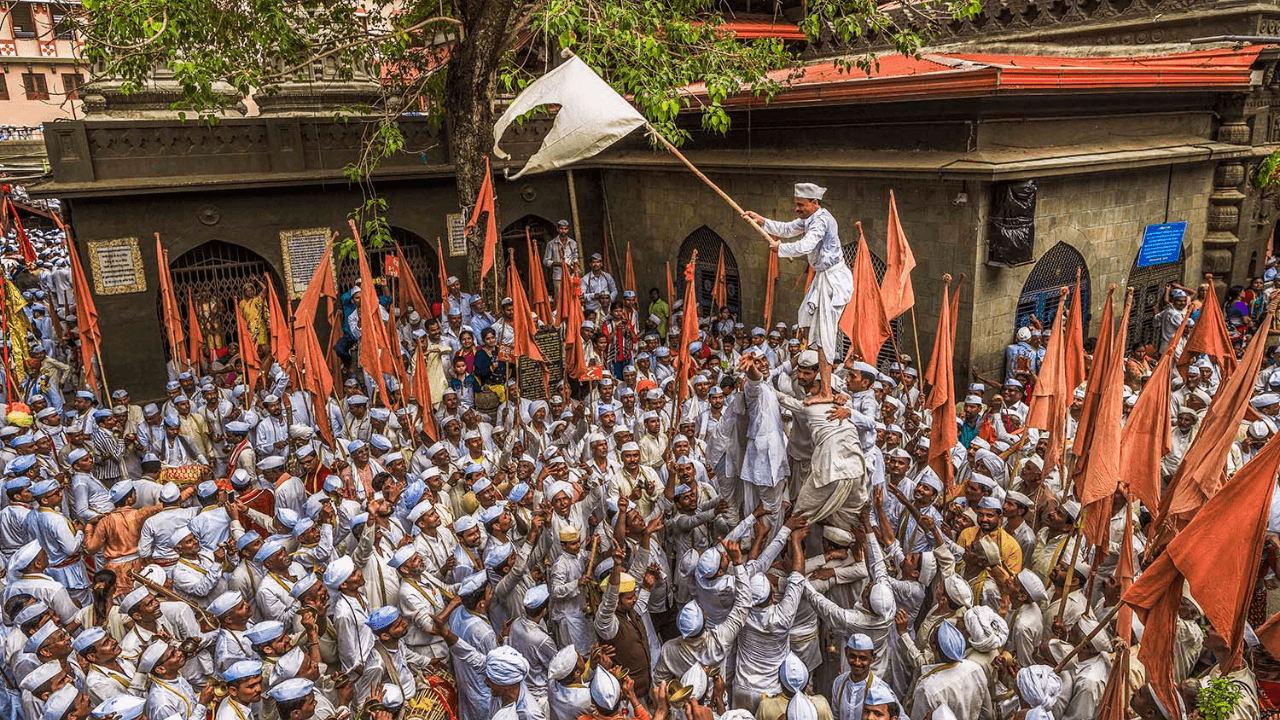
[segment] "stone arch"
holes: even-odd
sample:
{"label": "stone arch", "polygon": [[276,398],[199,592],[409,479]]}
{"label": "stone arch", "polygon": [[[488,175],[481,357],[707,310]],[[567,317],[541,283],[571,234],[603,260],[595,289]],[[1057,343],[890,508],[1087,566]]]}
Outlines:
{"label": "stone arch", "polygon": [[708,318],[712,313],[712,292],[716,278],[720,251],[724,252],[727,290],[727,303],[732,314],[741,320],[742,314],[740,278],[736,257],[728,244],[721,236],[706,225],[702,225],[687,236],[681,246],[677,263],[672,269],[673,281],[678,298],[684,298],[685,284],[683,270],[690,260],[695,249],[698,253],[695,276],[699,318]]}
{"label": "stone arch", "polygon": [[1087,337],[1091,314],[1090,303],[1090,279],[1088,267],[1082,254],[1071,245],[1061,241],[1049,249],[1036,263],[1024,283],[1016,306],[1015,327],[1010,329],[1010,334],[1015,329],[1029,324],[1031,316],[1035,316],[1044,327],[1048,328],[1055,318],[1060,287],[1074,287],[1077,267],[1081,270],[1081,304],[1083,315],[1082,322]]}
{"label": "stone arch", "polygon": [[[185,337],[190,337],[191,330],[186,310],[189,296],[196,311],[197,319],[207,347],[215,358],[227,357],[231,343],[237,342],[235,314],[238,302],[244,297],[245,285],[252,284],[260,288],[266,288],[265,277],[269,274],[278,294],[285,290],[280,277],[266,259],[247,247],[220,240],[211,240],[190,249],[169,263],[176,298],[180,308]],[[164,323],[158,287],[156,309],[162,328]],[[281,295],[281,302],[287,302],[287,296]]]}

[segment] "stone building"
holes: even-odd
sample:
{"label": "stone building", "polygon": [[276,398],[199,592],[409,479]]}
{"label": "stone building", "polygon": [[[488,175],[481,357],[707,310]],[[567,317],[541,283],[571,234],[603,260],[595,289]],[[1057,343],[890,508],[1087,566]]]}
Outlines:
{"label": "stone building", "polygon": [[[817,57],[802,79],[767,104],[744,97],[730,99],[733,127],[726,137],[695,132],[686,155],[744,207],[775,217],[790,218],[791,183],[803,180],[824,184],[851,258],[861,224],[874,257],[883,258],[888,192],[894,190],[905,231],[917,256],[915,322],[903,317],[897,330],[902,352],[930,351],[944,273],[964,275],[955,369],[965,378],[971,362],[993,377],[1014,329],[1034,314],[1047,321],[1059,289],[1081,271],[1091,321],[1102,311],[1109,286],[1136,289],[1131,338],[1149,338],[1160,286],[1171,280],[1192,284],[1205,271],[1227,285],[1260,273],[1279,204],[1247,182],[1258,162],[1280,144],[1280,121],[1271,119],[1278,56],[1274,48],[1227,42],[1196,50],[1185,43],[1190,33],[1257,33],[1278,12],[1269,4],[1229,9],[1191,1],[1118,5],[1068,1],[1069,14],[1052,26],[1062,45],[976,46],[972,22],[949,27],[947,45],[913,59],[886,54],[873,74],[845,73]],[[88,268],[95,242],[135,237],[142,278],[132,292],[99,293],[106,365],[135,367],[137,397],[157,395],[163,382],[154,232],[167,250],[180,297],[190,290],[219,332],[245,279],[270,274],[277,288],[289,284],[284,248],[297,231],[347,232],[347,216],[364,198],[341,174],[361,144],[361,121],[337,123],[293,93],[257,115],[204,125],[168,118],[158,102],[149,114],[103,109],[84,121],[57,123],[46,140],[54,179],[38,193],[65,200]],[[667,262],[681,291],[680,266],[699,249],[698,283],[709,287],[722,247],[730,273],[730,303],[748,325],[762,322],[766,259],[764,243],[734,212],[674,159],[637,135],[571,171],[496,182],[503,240],[525,263],[525,230],[545,239],[558,219],[570,219],[586,253],[608,250],[617,276],[629,241],[641,290],[665,287]],[[468,258],[449,252],[451,214],[458,214],[445,130],[410,117],[403,122],[409,152],[391,158],[373,180],[389,204],[388,221],[429,296],[438,288],[436,238],[443,236],[446,272],[463,275]],[[992,243],[1009,210],[1000,198],[1028,191],[1034,180],[1034,231],[1021,259]],[[1040,29],[1036,1],[1007,3],[983,25],[996,38],[1017,42]],[[1147,226],[1186,222],[1178,260],[1139,268],[1137,258]],[[790,319],[801,296],[802,263],[783,261],[774,319]],[[516,168],[539,141],[545,123],[513,127],[505,144]],[[1083,46],[1083,39],[1109,37],[1118,27],[1138,32],[1123,48]],[[355,274],[349,264],[339,269],[339,285],[349,286]]]}

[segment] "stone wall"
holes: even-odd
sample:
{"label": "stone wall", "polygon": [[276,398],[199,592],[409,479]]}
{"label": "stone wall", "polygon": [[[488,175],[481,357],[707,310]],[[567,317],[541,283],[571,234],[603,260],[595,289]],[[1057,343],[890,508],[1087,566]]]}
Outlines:
{"label": "stone wall", "polygon": [[[1188,248],[1183,284],[1193,283],[1202,262],[1202,253],[1214,166],[1209,163],[1163,167],[1045,179],[1038,182],[1035,253],[1037,259],[1059,242],[1068,243],[1083,255],[1090,275],[1091,327],[1086,329],[1086,338],[1095,335],[1110,284],[1118,285],[1113,308],[1118,318],[1123,309],[1125,283],[1140,249],[1144,228],[1150,224],[1186,220],[1188,224],[1184,247]],[[1004,347],[1012,341],[1015,310],[1023,285],[1035,264],[1003,268],[981,264],[983,248],[979,248],[977,299],[983,309],[982,318],[970,316],[973,339],[973,361],[991,378],[1002,372]],[[964,312],[960,324],[967,323]]]}

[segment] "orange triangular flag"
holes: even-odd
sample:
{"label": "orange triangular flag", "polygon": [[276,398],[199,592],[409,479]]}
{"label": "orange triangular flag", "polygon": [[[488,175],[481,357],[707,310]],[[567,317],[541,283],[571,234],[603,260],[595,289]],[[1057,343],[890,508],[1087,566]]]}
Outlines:
{"label": "orange triangular flag", "polygon": [[839,322],[839,327],[850,340],[849,356],[858,358],[874,366],[881,347],[888,338],[891,331],[880,293],[880,287],[876,279],[868,246],[862,231],[861,222],[856,225],[859,234],[858,247],[852,269],[854,287],[851,299],[845,307]]}
{"label": "orange triangular flag", "polygon": [[330,425],[326,402],[333,390],[333,377],[315,331],[315,323],[319,308],[319,302],[322,297],[332,297],[336,292],[332,270],[332,243],[326,248],[300,301],[292,320],[294,350],[301,373],[300,386],[311,394],[315,421],[322,436],[331,444],[334,440],[333,429]]}
{"label": "orange triangular flag", "polygon": [[527,297],[515,266],[514,251],[509,252],[508,282],[507,295],[512,298],[514,315],[513,323],[514,341],[513,351],[516,358],[529,358],[541,363],[546,361],[535,341],[536,325],[532,317]]}
{"label": "orange triangular flag", "polygon": [[432,396],[429,374],[426,365],[424,352],[418,350],[415,354],[414,383],[414,394],[418,407],[423,432],[434,441],[439,441],[439,434],[433,409]]}
{"label": "orange triangular flag", "polygon": [[566,299],[562,316],[565,321],[564,337],[565,351],[564,369],[567,376],[576,380],[581,380],[587,369],[585,358],[581,327],[584,320],[582,306],[576,299],[580,292],[580,279],[572,273],[566,262],[562,264],[563,294]]}
{"label": "orange triangular flag", "polygon": [[1185,325],[1185,319],[1149,377],[1130,413],[1121,435],[1121,460],[1119,477],[1128,481],[1131,493],[1153,512],[1159,508],[1161,488],[1161,460],[1171,450],[1172,442],[1170,387],[1173,355]]}
{"label": "orange triangular flag", "polygon": [[189,356],[198,368],[202,358],[202,352],[205,346],[205,341],[194,305],[192,291],[188,287],[187,313]]}
{"label": "orange triangular flag", "polygon": [[[438,309],[434,314],[437,319],[443,321],[447,312],[448,300],[447,277],[447,272],[440,238],[437,236],[437,252],[439,271],[439,276],[438,281],[440,293],[440,305]],[[496,308],[492,309],[496,312]]]}
{"label": "orange triangular flag", "polygon": [[[1114,324],[1113,301],[1115,288],[1113,285],[1109,291],[1098,333],[1098,343],[1095,350],[1092,372],[1085,387],[1085,397],[1073,448],[1077,457],[1076,468],[1087,462],[1088,449],[1091,443],[1090,437],[1094,427],[1092,417],[1097,407],[1101,386],[1098,380],[1101,373],[1101,368],[1108,367],[1114,344]],[[1069,379],[1064,384],[1073,394],[1077,386],[1072,386]],[[1071,480],[1075,482],[1076,473],[1072,472]],[[1067,339],[1069,347],[1071,339],[1069,335]]]}
{"label": "orange triangular flag", "polygon": [[1059,299],[1049,343],[1038,376],[1026,422],[1027,427],[1040,428],[1048,433],[1049,445],[1044,456],[1045,472],[1058,467],[1061,463],[1066,419],[1072,393],[1065,375],[1066,346],[1069,341],[1063,330],[1063,324],[1066,288],[1063,288]]}
{"label": "orange triangular flag", "polygon": [[170,346],[171,360],[176,371],[191,367],[190,359],[186,357],[186,350],[181,323],[181,315],[174,291],[168,263],[168,253],[162,248],[159,232],[155,234],[163,317]]}
{"label": "orange triangular flag", "polygon": [[954,328],[952,321],[950,275],[945,275],[942,302],[931,357],[925,373],[925,381],[929,388],[925,403],[926,409],[930,410],[932,418],[928,464],[943,481],[946,495],[950,495],[953,489],[954,469],[950,460],[951,451],[958,439],[954,408],[955,399],[953,366],[954,358]]}
{"label": "orange triangular flag", "polygon": [[[1200,427],[1163,496],[1156,522],[1173,521],[1173,528],[1184,522],[1218,491],[1224,481],[1226,460],[1233,444],[1252,395],[1254,380],[1260,368],[1267,340],[1267,333],[1257,333],[1251,341],[1237,370],[1223,382],[1200,422]],[[1259,327],[1264,327],[1270,316],[1264,313]]]}
{"label": "orange triangular flag", "polygon": [[624,290],[636,293],[638,297],[636,280],[634,270],[631,247],[631,240],[627,241],[624,274]]}
{"label": "orange triangular flag", "polygon": [[718,312],[720,308],[728,305],[727,284],[727,280],[724,255],[724,246],[722,242],[720,249],[717,266],[716,276],[712,291],[712,310],[713,314]]}
{"label": "orange triangular flag", "polygon": [[[1112,498],[1122,477],[1120,473],[1121,448],[1120,443],[1123,421],[1124,353],[1127,337],[1127,325],[1132,299],[1129,295],[1104,366],[1100,367],[1095,363],[1093,373],[1099,386],[1098,398],[1091,420],[1090,432],[1085,436],[1089,444],[1083,453],[1083,459],[1075,468],[1081,503],[1087,508],[1083,532],[1090,543],[1096,547],[1108,540]],[[1090,386],[1096,383],[1091,377]]]}
{"label": "orange triangular flag", "polygon": [[1236,358],[1227,329],[1221,306],[1214,290],[1213,277],[1210,273],[1205,277],[1208,285],[1208,296],[1202,306],[1199,315],[1188,337],[1182,353],[1178,361],[1178,366],[1184,369],[1190,365],[1191,361],[1203,354],[1214,360],[1225,380],[1236,368]]}
{"label": "orange triangular flag", "polygon": [[1063,363],[1065,384],[1068,392],[1072,392],[1086,380],[1083,319],[1081,285],[1081,275],[1078,269],[1074,289],[1071,296],[1069,316],[1066,325],[1067,338]]}
{"label": "orange triangular flag", "polygon": [[526,225],[526,237],[529,266],[530,301],[533,312],[548,325],[552,324],[552,308],[541,264],[538,260],[536,248],[536,243],[532,240],[529,228]]}
{"label": "orange triangular flag", "polygon": [[272,279],[270,273],[264,273],[267,291],[270,327],[270,333],[272,352],[275,360],[282,368],[288,365],[293,356],[293,347],[290,321],[282,307]]}
{"label": "orange triangular flag", "polygon": [[779,265],[777,248],[771,247],[769,253],[766,278],[764,317],[766,328],[771,326],[773,317],[776,285],[779,279]]}
{"label": "orange triangular flag", "polygon": [[360,293],[358,312],[360,321],[359,358],[362,369],[372,377],[381,394],[381,399],[384,404],[388,403],[389,394],[386,388],[386,375],[393,370],[391,352],[385,336],[386,328],[381,316],[382,310],[362,243],[354,220],[349,221],[357,251],[357,256],[362,287],[364,291]]}
{"label": "orange triangular flag", "polygon": [[699,337],[696,293],[695,272],[698,253],[695,249],[684,271],[685,285],[685,300],[682,312],[682,320],[680,338],[677,346],[677,403],[676,416],[678,420],[688,393],[693,361],[688,348]]}
{"label": "orange triangular flag", "polygon": [[1174,537],[1122,599],[1141,615],[1145,628],[1139,657],[1146,667],[1151,685],[1158,698],[1169,708],[1177,708],[1172,679],[1172,659],[1177,652],[1176,623],[1182,599],[1184,582],[1215,630],[1221,635],[1231,653],[1220,660],[1224,674],[1238,667],[1246,617],[1255,584],[1269,517],[1270,501],[1280,463],[1280,435],[1275,435],[1219,492],[1209,499],[1181,533]]}
{"label": "orange triangular flag", "polygon": [[917,264],[901,225],[897,210],[894,192],[889,190],[889,209],[887,231],[887,263],[881,286],[881,291],[886,317],[892,320],[913,307],[915,301],[913,287],[910,273]]}
{"label": "orange triangular flag", "polygon": [[[96,390],[98,384],[94,361],[101,348],[102,338],[98,322],[98,312],[76,249],[67,233],[67,250],[72,272],[73,288],[78,316],[77,323],[80,333],[80,349],[82,365],[85,369],[87,383]],[[59,226],[66,232],[66,228],[59,222]]]}
{"label": "orange triangular flag", "polygon": [[482,261],[481,265],[480,276],[482,284],[495,263],[497,240],[494,191],[491,171],[488,157],[485,157],[486,167],[485,176],[471,217],[465,228],[465,232],[469,234],[483,213],[487,213],[485,220]]}
{"label": "orange triangular flag", "polygon": [[238,306],[235,312],[237,331],[237,335],[240,351],[240,356],[245,369],[246,379],[246,385],[251,391],[245,394],[246,407],[250,401],[250,397],[257,389],[258,380],[261,374],[261,360],[256,342],[248,330],[242,311]]}

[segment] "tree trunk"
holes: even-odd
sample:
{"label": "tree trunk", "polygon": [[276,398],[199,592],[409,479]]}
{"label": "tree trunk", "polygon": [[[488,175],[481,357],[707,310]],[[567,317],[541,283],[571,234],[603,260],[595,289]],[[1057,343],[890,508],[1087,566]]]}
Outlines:
{"label": "tree trunk", "polygon": [[[464,38],[455,49],[448,72],[445,91],[446,114],[449,120],[459,206],[464,207],[474,204],[484,179],[485,159],[492,147],[492,130],[495,118],[493,103],[497,87],[497,73],[509,42],[508,27],[517,6],[511,0],[463,0],[458,7],[460,19],[464,22]],[[468,242],[468,268],[469,288],[480,289],[479,273],[483,249],[483,232],[478,228]],[[497,264],[501,266],[502,258],[496,258]]]}

